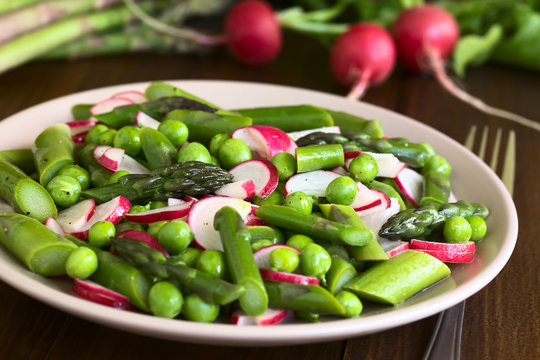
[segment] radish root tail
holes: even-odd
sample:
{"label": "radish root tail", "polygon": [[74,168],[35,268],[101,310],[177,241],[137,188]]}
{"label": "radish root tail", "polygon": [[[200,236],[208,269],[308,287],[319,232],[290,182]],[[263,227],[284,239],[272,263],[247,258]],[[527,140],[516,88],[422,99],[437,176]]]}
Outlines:
{"label": "radish root tail", "polygon": [[512,121],[533,129],[540,132],[540,123],[534,121],[514,113],[491,106],[485,103],[481,100],[471,95],[456,85],[447,74],[444,67],[444,60],[432,49],[427,48],[427,51],[429,58],[430,67],[439,83],[451,94],[474,107],[483,112],[492,115]]}
{"label": "radish root tail", "polygon": [[371,75],[371,71],[366,70],[360,72],[360,76],[358,76],[346,98],[352,100],[358,100],[362,98],[366,91],[368,87],[369,83],[369,79]]}

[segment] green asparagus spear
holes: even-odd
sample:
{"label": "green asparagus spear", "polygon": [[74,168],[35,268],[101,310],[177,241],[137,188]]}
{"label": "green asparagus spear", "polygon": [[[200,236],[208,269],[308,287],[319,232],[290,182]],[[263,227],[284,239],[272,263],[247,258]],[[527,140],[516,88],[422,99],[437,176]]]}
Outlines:
{"label": "green asparagus spear", "polygon": [[214,220],[214,228],[219,232],[223,246],[226,260],[230,273],[234,281],[245,288],[246,292],[239,299],[240,306],[246,313],[252,316],[260,315],[266,311],[268,307],[268,296],[251,248],[249,232],[241,217],[233,208],[227,206],[220,209],[216,214]]}
{"label": "green asparagus spear", "polygon": [[28,175],[32,174],[36,171],[33,154],[31,149],[17,149],[13,150],[8,150],[0,151],[0,160],[3,160],[13,164],[22,170]]}
{"label": "green asparagus spear", "polygon": [[425,253],[413,250],[408,250],[395,256],[386,261],[377,263],[364,272],[343,287],[353,292],[361,298],[381,303],[394,305],[398,304],[407,299],[421,290],[437,282],[450,274],[450,270],[447,265],[434,257]]}
{"label": "green asparagus spear", "polygon": [[65,274],[65,263],[72,250],[76,248],[74,244],[55,233],[35,219],[30,218],[26,216],[17,214],[4,214],[0,216],[0,225],[2,229],[0,232],[0,243],[10,252],[28,267],[32,271],[38,274],[46,276],[55,276]]}
{"label": "green asparagus spear", "polygon": [[273,243],[276,244],[280,243],[284,243],[284,239],[283,235],[277,228],[268,226],[259,226],[248,226],[248,230],[250,234],[250,238],[251,244],[259,240],[269,240]]}
{"label": "green asparagus spear", "polygon": [[144,103],[127,105],[117,107],[111,111],[103,114],[95,115],[96,119],[105,124],[117,129],[127,125],[131,125],[136,123],[136,115],[140,110],[155,119],[160,120],[168,113],[174,110],[178,109],[195,110],[213,113],[217,110],[204,104],[185,97],[175,96],[173,97],[166,97]]}
{"label": "green asparagus spear", "polygon": [[0,4],[0,13],[8,12],[14,10],[36,3],[43,1],[41,0],[3,0]]}
{"label": "green asparagus spear", "polygon": [[51,126],[44,130],[35,140],[32,149],[37,169],[39,173],[39,181],[43,186],[47,186],[48,182],[55,176],[61,168],[74,163],[74,150],[75,146],[72,140],[70,129],[66,124],[60,123]]}
{"label": "green asparagus spear", "polygon": [[4,200],[13,207],[16,211],[43,222],[49,217],[55,218],[57,214],[57,209],[54,202],[49,193],[44,187],[29,177],[20,169],[8,162],[0,160],[0,196]]}
{"label": "green asparagus spear", "polygon": [[373,236],[372,231],[366,228],[362,229],[347,224],[343,224],[320,217],[309,214],[303,213],[293,208],[279,205],[263,205],[256,209],[256,215],[269,224],[309,236],[326,240],[336,244],[344,244],[358,246],[366,245]]}
{"label": "green asparagus spear", "polygon": [[176,163],[176,149],[168,138],[162,133],[157,130],[147,127],[143,127],[140,131],[141,147],[147,161],[148,166],[151,170],[161,166],[167,166]]}
{"label": "green asparagus spear", "polygon": [[274,126],[288,132],[304,130],[335,125],[332,118],[326,110],[312,105],[297,105],[293,106],[267,107],[263,108],[241,109],[233,110],[241,115],[251,118],[254,125],[267,125]]}
{"label": "green asparagus spear", "polygon": [[155,276],[173,281],[195,293],[204,300],[210,303],[215,303],[223,305],[230,303],[238,299],[245,291],[244,287],[230,283],[218,278],[214,278],[208,274],[182,264],[169,264],[163,254],[157,250],[151,248],[140,241],[127,238],[111,238],[112,248],[119,256],[135,266],[148,275]]}
{"label": "green asparagus spear", "polygon": [[441,204],[431,203],[423,206],[417,209],[408,209],[400,212],[389,218],[379,231],[379,236],[393,240],[408,240],[427,236],[436,230],[440,230],[448,218],[456,216],[467,217],[473,215],[477,215],[483,218],[488,217],[489,211],[484,205],[477,203],[470,203],[464,200],[460,200],[454,203]]}
{"label": "green asparagus spear", "polygon": [[439,155],[433,155],[428,161],[422,170],[424,178],[424,193],[420,203],[421,206],[431,203],[435,203],[442,204],[447,203],[451,191],[450,180],[451,167],[446,159]]}
{"label": "green asparagus spear", "polygon": [[74,120],[84,120],[89,119],[92,115],[90,111],[91,107],[92,108],[93,104],[75,104],[71,109],[71,113],[73,117]]}
{"label": "green asparagus spear", "polygon": [[357,272],[353,265],[349,262],[336,255],[333,255],[331,267],[325,275],[326,283],[326,288],[334,295],[341,291],[342,287],[350,281],[357,276]]}
{"label": "green asparagus spear", "polygon": [[281,282],[265,281],[264,283],[268,293],[269,301],[269,306],[273,308],[318,313],[324,313],[342,315],[345,313],[345,309],[337,299],[332,294],[322,287],[317,285],[304,285],[292,283]]}
{"label": "green asparagus spear", "polygon": [[154,169],[149,175],[128,175],[121,177],[117,183],[112,184],[86,190],[82,192],[82,196],[94,198],[99,204],[110,200],[117,196],[123,196],[132,202],[143,202],[151,200],[165,200],[170,197],[181,198],[187,196],[199,197],[203,195],[210,194],[218,188],[228,183],[232,182],[232,175],[220,168],[213,165],[191,160],[191,162],[179,163]]}
{"label": "green asparagus spear", "polygon": [[371,189],[375,189],[380,191],[384,193],[390,197],[388,198],[397,198],[400,205],[400,210],[405,210],[406,206],[399,192],[392,186],[384,182],[375,180],[373,180],[365,185]]}
{"label": "green asparagus spear", "polygon": [[297,167],[297,172],[305,172],[322,169],[330,169],[344,165],[344,154],[343,147],[338,144],[328,144],[324,145],[312,145],[295,148]]}
{"label": "green asparagus spear", "polygon": [[381,138],[385,135],[381,124],[379,120],[368,120],[348,113],[326,109],[329,112],[333,119],[334,125],[339,126],[342,132],[364,133],[368,135],[372,138]]}

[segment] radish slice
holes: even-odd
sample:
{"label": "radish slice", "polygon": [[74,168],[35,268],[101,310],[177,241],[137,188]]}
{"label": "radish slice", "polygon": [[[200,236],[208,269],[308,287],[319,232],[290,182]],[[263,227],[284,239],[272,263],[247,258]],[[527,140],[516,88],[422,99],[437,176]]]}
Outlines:
{"label": "radish slice", "polygon": [[396,184],[402,194],[414,207],[418,208],[421,199],[423,194],[424,183],[424,179],[422,175],[415,171],[409,168],[404,168],[398,175],[395,179]]}
{"label": "radish slice", "polygon": [[251,179],[247,179],[243,180],[237,181],[227,184],[215,190],[215,194],[218,195],[241,199],[247,201],[253,199],[256,193],[256,189],[254,181]]}
{"label": "radish slice", "polygon": [[390,217],[400,211],[400,205],[397,198],[390,198],[390,206],[385,210],[365,215],[359,215],[365,225],[372,230],[380,244],[385,241],[390,241],[379,237],[378,233],[383,225],[383,224],[387,222]]}
{"label": "radish slice", "polygon": [[76,143],[83,143],[88,132],[90,130],[97,124],[97,120],[93,120],[89,120],[67,121],[66,124],[70,128],[72,140]]}
{"label": "radish slice", "polygon": [[353,202],[350,206],[356,211],[360,211],[372,208],[376,206],[381,205],[382,201],[381,197],[378,192],[373,191],[366,186],[360,182],[356,182],[357,188],[357,194]]}
{"label": "radish slice", "polygon": [[148,174],[150,171],[133,158],[125,153],[125,149],[111,147],[103,145],[95,147],[93,155],[96,161],[105,168],[111,172],[126,171],[131,174]]}
{"label": "radish slice", "polygon": [[362,153],[366,153],[372,156],[375,160],[377,164],[378,168],[377,177],[383,177],[394,178],[405,168],[406,164],[400,161],[397,157],[392,154],[386,153],[378,153],[355,151],[348,151],[344,153],[345,161],[345,168],[349,171],[349,166],[351,161],[355,158]]}
{"label": "radish slice", "polygon": [[260,269],[261,277],[265,280],[280,282],[285,282],[298,284],[305,285],[320,285],[320,279],[312,277],[293,273],[280,272],[266,269]]}
{"label": "radish slice", "polygon": [[146,232],[137,230],[126,230],[117,235],[117,237],[122,238],[127,238],[137,240],[146,243],[150,247],[159,251],[166,257],[171,257],[168,253],[163,247],[156,239]]}
{"label": "radish slice", "polygon": [[289,312],[286,310],[275,309],[269,308],[262,315],[256,316],[251,316],[240,310],[233,312],[231,319],[232,324],[242,326],[253,325],[262,326],[266,326],[273,325],[281,323],[285,319],[286,319]]}
{"label": "radish slice", "polygon": [[203,250],[212,249],[223,250],[221,239],[218,231],[214,230],[213,224],[215,215],[218,210],[225,206],[229,206],[235,209],[244,220],[251,211],[251,204],[242,200],[221,196],[208,196],[194,203],[189,211],[187,221],[194,235],[194,243]]}
{"label": "radish slice", "polygon": [[48,217],[45,222],[44,225],[48,228],[56,233],[61,236],[63,236],[66,234],[65,233],[60,226],[56,221],[54,218]]}
{"label": "radish slice", "polygon": [[134,104],[132,100],[122,97],[115,97],[113,98],[106,99],[99,102],[90,108],[90,112],[92,115],[96,115],[100,114],[107,113],[113,110],[117,107],[122,106]]}
{"label": "radish slice", "polygon": [[380,212],[390,208],[391,204],[391,199],[384,193],[378,190],[374,189],[369,190],[373,192],[379,197],[380,203],[376,202],[374,205],[373,203],[363,208],[357,209],[357,214],[361,217]]}
{"label": "radish slice", "polygon": [[145,113],[141,111],[138,111],[136,115],[136,121],[137,125],[143,127],[148,127],[157,130],[158,126],[159,127],[160,123],[159,121],[151,117]]}
{"label": "radish slice", "polygon": [[124,216],[127,220],[133,222],[141,224],[146,224],[155,222],[160,221],[167,221],[171,220],[178,219],[187,215],[194,201],[187,202],[183,201],[181,204],[175,205],[171,205],[164,207],[140,212],[131,214],[127,212]]}
{"label": "radish slice", "polygon": [[118,93],[112,96],[111,98],[122,98],[130,100],[134,103],[142,103],[147,101],[146,97],[143,92],[132,90],[130,91],[126,91]]}
{"label": "radish slice", "polygon": [[89,280],[84,280],[75,279],[72,286],[72,291],[83,298],[99,304],[119,309],[131,310],[135,308],[129,302],[129,298],[121,294],[109,289]]}
{"label": "radish slice", "polygon": [[90,198],[81,201],[75,204],[70,207],[60,211],[57,217],[56,222],[65,233],[73,233],[77,231],[83,227],[91,218],[94,215],[96,207],[94,199]]}
{"label": "radish slice", "polygon": [[99,162],[98,160],[105,152],[107,150],[112,147],[105,145],[99,145],[95,147],[93,153],[94,159]]}
{"label": "radish slice", "polygon": [[269,160],[275,155],[280,152],[288,152],[294,156],[297,145],[283,130],[272,126],[264,125],[254,125],[241,128],[234,131],[231,135],[232,138],[240,139],[246,143],[250,150],[257,154],[260,157]]}
{"label": "radish slice", "polygon": [[440,251],[421,249],[415,249],[416,251],[420,251],[428,254],[433,256],[441,261],[451,263],[467,263],[472,261],[474,257],[474,252],[464,252],[444,251]]}
{"label": "radish slice", "polygon": [[119,148],[109,147],[96,161],[100,164],[106,169],[112,172],[117,172],[119,165],[122,160],[125,153],[125,149]]}
{"label": "radish slice", "polygon": [[295,174],[288,179],[285,185],[284,192],[286,196],[291,193],[298,191],[302,191],[307,195],[313,195],[321,197],[326,197],[326,189],[329,183],[340,176],[340,175],[334,172],[325,170],[316,170],[314,171]]}
{"label": "radish slice", "polygon": [[232,168],[229,173],[233,175],[234,181],[240,181],[249,179],[253,180],[255,187],[255,191],[258,196],[265,198],[269,196],[276,188],[279,182],[279,175],[277,170],[273,164],[269,161],[264,159],[253,159],[241,163]]}
{"label": "radish slice", "polygon": [[411,239],[410,244],[410,248],[416,250],[428,250],[446,252],[476,252],[476,243],[472,241],[468,241],[463,243],[447,243],[433,242],[421,240]]}
{"label": "radish slice", "polygon": [[381,246],[388,256],[388,257],[392,257],[408,249],[409,249],[409,243],[405,241],[397,240],[399,241],[392,241],[390,245],[390,240],[384,247],[381,243]]}
{"label": "radish slice", "polygon": [[330,126],[326,127],[323,127],[305,130],[286,133],[295,141],[304,136],[317,132],[330,133],[340,134],[341,132],[340,128],[337,126]]}
{"label": "radish slice", "polygon": [[293,247],[281,244],[275,244],[268,246],[264,247],[254,252],[254,258],[257,265],[259,269],[271,269],[270,259],[270,255],[274,249],[285,248],[290,249],[300,255],[300,251]]}

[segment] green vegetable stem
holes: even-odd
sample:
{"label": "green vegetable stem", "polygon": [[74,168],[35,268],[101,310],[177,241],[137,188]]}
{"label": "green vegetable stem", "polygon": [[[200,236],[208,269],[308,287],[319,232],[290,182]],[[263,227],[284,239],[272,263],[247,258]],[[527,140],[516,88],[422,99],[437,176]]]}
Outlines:
{"label": "green vegetable stem", "polygon": [[145,156],[149,168],[154,169],[161,166],[171,165],[176,163],[177,150],[166,136],[157,130],[147,127],[143,127],[140,131],[140,137],[142,150]]}
{"label": "green vegetable stem", "polygon": [[343,147],[339,144],[329,144],[325,145],[312,145],[295,148],[297,167],[297,172],[305,172],[322,169],[330,169],[344,165],[344,154]]}
{"label": "green vegetable stem", "polygon": [[3,160],[13,164],[22,170],[28,175],[32,174],[36,171],[33,154],[31,149],[16,149],[12,150],[6,150],[0,151],[0,160]]}

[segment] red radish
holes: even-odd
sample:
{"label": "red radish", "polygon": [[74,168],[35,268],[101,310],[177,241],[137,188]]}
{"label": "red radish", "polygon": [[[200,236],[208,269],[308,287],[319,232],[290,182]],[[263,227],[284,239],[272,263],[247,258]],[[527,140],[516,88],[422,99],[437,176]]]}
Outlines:
{"label": "red radish", "polygon": [[396,51],[394,43],[391,36],[385,29],[378,25],[370,23],[360,23],[353,26],[339,37],[336,41],[331,52],[330,59],[330,68],[335,78],[344,85],[352,88],[348,96],[351,99],[359,99],[365,92],[368,86],[376,85],[384,81],[391,73],[395,65]]}
{"label": "red radish", "polygon": [[187,222],[191,229],[194,235],[194,243],[199,247],[205,250],[212,249],[223,250],[223,248],[219,234],[214,228],[213,224],[215,215],[218,210],[225,206],[229,206],[235,209],[244,220],[252,210],[250,203],[242,200],[221,196],[207,196],[193,204],[188,214]]}
{"label": "red radish", "polygon": [[125,91],[118,93],[114,94],[111,98],[122,98],[130,100],[134,103],[142,103],[147,101],[146,96],[142,92],[134,90],[129,90],[131,91]]}
{"label": "red radish", "polygon": [[281,244],[275,244],[269,246],[263,247],[253,253],[256,262],[259,269],[271,269],[270,259],[270,255],[275,249],[284,248],[290,249],[300,255],[300,251],[290,246]]}
{"label": "red radish", "polygon": [[105,168],[110,171],[113,172],[124,170],[131,174],[148,174],[150,171],[133,158],[126,154],[124,149],[111,147],[104,145],[95,147],[93,154],[96,161]]}
{"label": "red radish", "polygon": [[160,123],[159,121],[151,117],[145,113],[141,111],[138,111],[136,115],[136,121],[137,125],[143,127],[148,127],[157,130],[158,126],[159,127]]}
{"label": "red radish", "polygon": [[259,226],[268,225],[263,220],[258,217],[254,215],[250,214],[244,219],[245,224],[249,226]]}
{"label": "red radish", "polygon": [[301,191],[308,195],[313,195],[321,197],[326,197],[326,189],[329,183],[340,176],[340,175],[332,171],[322,170],[316,170],[314,171],[295,174],[288,179],[285,185],[284,192],[286,196],[291,193],[298,191]]}
{"label": "red radish", "polygon": [[65,233],[60,226],[56,221],[54,218],[48,217],[45,222],[44,225],[56,233],[61,236],[63,236],[66,234]]}
{"label": "red radish", "polygon": [[91,218],[94,215],[96,207],[94,199],[90,198],[81,201],[59,212],[56,221],[61,228],[64,232],[69,233],[75,232],[79,229],[83,227]]}
{"label": "red radish", "polygon": [[184,202],[181,204],[175,205],[171,205],[164,207],[140,212],[131,214],[127,212],[124,216],[127,220],[133,222],[143,224],[147,224],[159,221],[167,221],[181,218],[187,215],[194,201],[190,201],[188,202]]}
{"label": "red radish", "polygon": [[256,316],[250,316],[240,309],[232,313],[231,320],[232,324],[241,326],[252,325],[265,326],[274,325],[280,323],[287,318],[289,311],[280,309],[276,309],[268,308],[262,315]]}
{"label": "red radish", "polygon": [[97,121],[89,119],[91,120],[86,120],[70,121],[65,124],[70,128],[72,139],[75,143],[84,143],[86,135],[90,129],[96,125]]}
{"label": "red radish", "polygon": [[250,179],[254,181],[256,194],[263,198],[268,197],[276,188],[279,182],[279,175],[277,170],[273,164],[269,161],[264,159],[252,159],[241,163],[232,168],[229,173],[233,175],[234,181],[240,181]]}
{"label": "red radish", "polygon": [[106,288],[89,280],[84,280],[75,279],[72,286],[72,291],[83,298],[99,304],[119,309],[133,310],[134,306],[129,303],[129,298],[112,290]]}
{"label": "red radish", "polygon": [[260,157],[269,160],[275,155],[280,152],[288,152],[294,156],[297,145],[289,135],[280,129],[272,126],[262,125],[254,125],[241,128],[234,131],[231,135],[232,138],[240,139],[245,142],[252,152],[256,153]]}
{"label": "red radish", "polygon": [[414,207],[418,208],[421,199],[423,194],[424,180],[423,176],[417,172],[409,168],[404,168],[398,175],[395,179],[396,184],[402,194]]}
{"label": "red radish", "polygon": [[386,253],[388,257],[392,257],[408,249],[409,249],[409,243],[405,241],[397,240],[399,241],[392,241],[390,246],[385,246],[381,245],[381,246]]}
{"label": "red radish", "polygon": [[150,247],[159,251],[166,257],[171,257],[168,253],[163,247],[156,239],[146,232],[137,230],[126,230],[119,233],[117,237],[121,238],[125,238],[137,240],[146,243]]}
{"label": "red radish", "polygon": [[109,147],[99,158],[95,160],[103,166],[103,167],[112,172],[116,172],[123,157],[125,153],[125,149],[120,148]]}
{"label": "red radish", "polygon": [[227,184],[215,190],[215,194],[235,198],[241,199],[246,201],[250,201],[255,196],[256,192],[255,184],[252,179],[247,179],[243,180],[237,181]]}
{"label": "red radish", "polygon": [[176,205],[180,205],[185,203],[188,202],[193,202],[198,201],[198,199],[188,196],[183,199],[185,200],[174,198],[168,198],[167,203],[168,201],[168,206]]}
{"label": "red radish", "polygon": [[[356,211],[366,210],[382,204],[382,198],[378,192],[373,191],[360,182],[357,182],[357,193],[355,198],[353,202],[350,206]],[[385,209],[386,207],[386,200],[385,202]]]}
{"label": "red radish", "polygon": [[441,251],[421,249],[415,249],[416,251],[420,251],[428,254],[444,262],[453,263],[467,263],[472,261],[474,257],[474,252],[465,252],[445,251]]}
{"label": "red radish", "polygon": [[374,189],[369,190],[373,192],[379,197],[379,202],[372,203],[360,208],[357,210],[355,209],[359,217],[363,217],[372,214],[384,211],[391,207],[391,199],[384,193]]}
{"label": "red radish", "polygon": [[332,133],[340,134],[341,132],[340,128],[337,126],[330,126],[326,127],[316,128],[313,129],[298,131],[286,133],[295,141],[300,138],[315,132]]}
{"label": "red radish", "polygon": [[453,16],[447,11],[441,7],[433,4],[427,4],[419,6],[412,7],[400,13],[393,26],[393,34],[395,39],[399,61],[408,69],[414,71],[424,71],[433,72],[440,84],[451,94],[481,111],[492,115],[507,119],[540,131],[540,124],[524,117],[486,104],[481,100],[469,94],[454,83],[445,71],[445,62],[452,52],[459,38],[459,27]]}
{"label": "red radish", "polygon": [[261,277],[265,280],[280,282],[284,282],[293,283],[304,285],[320,285],[320,280],[317,278],[298,274],[282,272],[265,269],[260,269]]}
{"label": "red radish", "polygon": [[[108,221],[114,224],[121,220],[126,212],[130,209],[131,205],[127,199],[121,196],[119,196],[111,200],[95,207],[94,213],[89,220],[81,225],[80,223],[75,226],[71,224],[65,227],[63,224],[59,222],[65,232],[80,238],[86,238],[91,227],[99,221]],[[63,211],[71,209],[69,208]]]}
{"label": "red radish", "polygon": [[[364,152],[372,156],[375,160],[377,164],[378,168],[377,177],[384,177],[395,178],[406,165],[406,164],[400,161],[395,155],[387,153],[380,153]],[[348,170],[351,161],[363,152],[360,151],[348,151],[344,153],[345,161],[345,168]]]}
{"label": "red radish", "polygon": [[268,63],[275,59],[281,50],[282,42],[282,36],[280,26],[278,20],[271,7],[268,3],[258,0],[242,1],[233,6],[228,13],[225,20],[225,29],[228,46],[232,53],[240,62],[251,65],[260,65]]}
{"label": "red radish", "polygon": [[372,230],[380,244],[385,241],[389,241],[378,236],[378,233],[384,223],[386,223],[389,218],[400,211],[400,204],[396,198],[390,198],[390,206],[385,210],[364,215],[359,214],[360,217],[365,225]]}
{"label": "red radish", "polygon": [[101,101],[96,104],[90,108],[90,112],[92,115],[96,115],[109,112],[115,108],[121,106],[135,104],[132,100],[125,98],[119,97],[114,98],[109,98]]}
{"label": "red radish", "polygon": [[475,252],[476,250],[475,242],[469,241],[462,243],[445,243],[425,241],[423,240],[411,239],[410,244],[410,249],[421,250],[445,251],[464,252]]}

